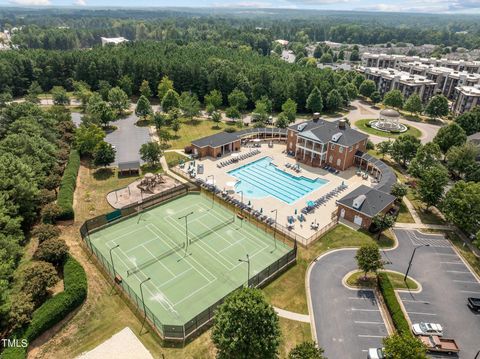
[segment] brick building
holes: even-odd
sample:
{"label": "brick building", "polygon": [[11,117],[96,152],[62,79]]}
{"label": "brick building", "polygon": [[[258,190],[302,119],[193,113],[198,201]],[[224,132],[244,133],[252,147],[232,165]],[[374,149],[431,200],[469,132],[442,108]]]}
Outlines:
{"label": "brick building", "polygon": [[297,160],[302,163],[312,166],[320,167],[328,165],[339,170],[345,170],[354,165],[355,161],[355,153],[358,151],[366,151],[366,147],[368,135],[353,129],[347,124],[346,120],[342,120],[331,122],[320,119],[316,116],[313,120],[294,125],[288,128],[287,139],[287,151],[294,154]]}

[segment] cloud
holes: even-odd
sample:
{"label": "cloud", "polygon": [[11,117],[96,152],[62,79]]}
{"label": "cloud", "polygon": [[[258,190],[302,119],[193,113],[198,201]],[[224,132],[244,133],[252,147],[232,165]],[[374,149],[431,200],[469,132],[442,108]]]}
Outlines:
{"label": "cloud", "polygon": [[422,0],[418,1],[414,0],[410,0],[406,1],[393,3],[379,3],[357,8],[356,10],[369,11],[401,12],[411,12],[434,13],[452,13],[476,10],[480,10],[480,0]]}
{"label": "cloud", "polygon": [[24,6],[46,6],[51,5],[51,1],[49,0],[10,0],[9,2],[13,4]]}
{"label": "cloud", "polygon": [[74,3],[74,5],[81,6],[85,6],[87,5],[86,0],[75,0]]}
{"label": "cloud", "polygon": [[212,3],[211,5],[212,7],[223,8],[268,8],[273,7],[271,3],[264,2],[246,1],[242,1],[244,2],[222,3]]}

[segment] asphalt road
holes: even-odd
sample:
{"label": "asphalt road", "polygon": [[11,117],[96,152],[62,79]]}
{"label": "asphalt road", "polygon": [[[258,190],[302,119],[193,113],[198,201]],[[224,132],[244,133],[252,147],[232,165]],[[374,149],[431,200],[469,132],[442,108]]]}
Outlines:
{"label": "asphalt road", "polygon": [[[399,244],[397,248],[391,251],[383,251],[384,258],[391,263],[386,268],[405,273],[413,249],[417,246],[429,244],[429,247],[421,247],[416,252],[409,275],[421,282],[422,290],[419,294],[406,291],[400,292],[401,299],[412,322],[437,322],[443,325],[445,337],[454,338],[461,349],[458,358],[473,359],[480,347],[480,316],[470,311],[466,305],[466,297],[471,296],[480,296],[480,284],[452,248],[450,242],[440,235],[427,235],[414,230],[395,229]],[[343,250],[330,253],[320,258],[312,268],[309,280],[314,321],[318,345],[325,349],[325,353],[328,358],[366,358],[366,350],[370,347],[379,347],[387,333],[376,302],[371,291],[349,290],[342,285],[342,278],[350,271],[356,269],[355,250]]]}

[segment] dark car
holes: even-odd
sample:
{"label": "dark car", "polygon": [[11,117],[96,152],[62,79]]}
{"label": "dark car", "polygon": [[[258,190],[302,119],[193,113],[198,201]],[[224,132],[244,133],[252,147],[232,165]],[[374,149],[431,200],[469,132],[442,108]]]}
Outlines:
{"label": "dark car", "polygon": [[470,309],[477,312],[480,312],[480,298],[470,297],[468,298],[468,302],[467,304]]}

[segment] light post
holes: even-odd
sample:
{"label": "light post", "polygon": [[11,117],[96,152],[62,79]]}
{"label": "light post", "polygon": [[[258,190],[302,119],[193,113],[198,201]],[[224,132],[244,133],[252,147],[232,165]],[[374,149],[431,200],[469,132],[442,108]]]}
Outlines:
{"label": "light post", "polygon": [[[243,206],[243,190],[241,190],[236,193],[239,193],[241,194],[241,202]],[[243,222],[243,218],[241,221],[241,227],[242,229]]]}
{"label": "light post", "polygon": [[188,216],[192,215],[193,213],[193,211],[185,215],[178,218],[179,219],[185,219],[185,234],[186,238],[185,251],[187,250],[188,246],[189,243],[187,242],[189,241],[188,236]]}
{"label": "light post", "polygon": [[140,283],[140,287],[141,297],[143,307],[144,315],[144,319],[142,324],[142,328],[141,329],[140,334],[142,333],[143,329],[146,319],[146,310],[143,293],[142,285],[151,279],[152,278],[148,277]]}
{"label": "light post", "polygon": [[247,287],[249,287],[250,270],[250,261],[249,254],[246,254],[246,260],[242,259],[238,259],[239,262],[247,263]]}
{"label": "light post", "polygon": [[412,253],[408,266],[407,270],[404,277],[404,282],[406,282],[408,275],[409,271],[411,267],[414,256],[417,249],[423,247],[428,247],[431,245],[429,244],[426,244],[422,245],[415,247]]}
{"label": "light post", "polygon": [[[274,237],[274,241],[276,238],[277,222],[278,210],[276,209],[272,210],[271,209],[271,213],[275,212],[275,224]],[[276,240],[275,242],[275,250],[276,248]]]}

